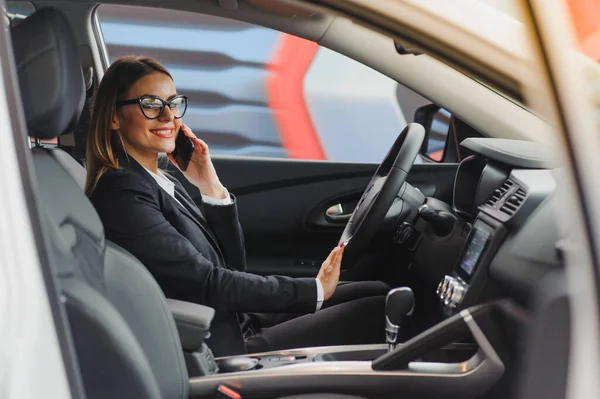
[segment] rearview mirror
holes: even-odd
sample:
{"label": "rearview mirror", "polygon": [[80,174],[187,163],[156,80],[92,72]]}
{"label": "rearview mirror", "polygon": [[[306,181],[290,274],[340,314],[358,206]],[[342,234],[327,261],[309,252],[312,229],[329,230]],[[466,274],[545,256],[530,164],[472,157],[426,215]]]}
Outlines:
{"label": "rearview mirror", "polygon": [[430,104],[417,109],[415,113],[414,121],[422,125],[425,129],[425,138],[420,154],[433,161],[440,162],[444,160],[445,156],[450,128],[451,116],[450,112],[434,104]]}

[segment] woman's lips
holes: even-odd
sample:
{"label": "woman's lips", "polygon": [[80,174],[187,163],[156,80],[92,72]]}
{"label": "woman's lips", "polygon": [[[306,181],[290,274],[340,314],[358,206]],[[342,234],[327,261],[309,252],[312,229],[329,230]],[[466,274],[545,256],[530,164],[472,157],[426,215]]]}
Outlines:
{"label": "woman's lips", "polygon": [[152,129],[154,130],[150,130],[151,133],[162,138],[170,138],[174,136],[174,129]]}

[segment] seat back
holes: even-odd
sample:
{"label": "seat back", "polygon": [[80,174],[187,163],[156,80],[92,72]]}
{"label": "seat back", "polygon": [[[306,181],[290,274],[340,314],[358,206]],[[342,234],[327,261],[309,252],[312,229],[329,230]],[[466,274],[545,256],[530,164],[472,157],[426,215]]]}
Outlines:
{"label": "seat back", "polygon": [[52,147],[46,147],[42,145],[41,146],[37,146],[32,149],[33,153],[39,152],[43,152],[52,157],[65,169],[74,181],[75,181],[82,191],[85,189],[86,172],[85,168],[66,152],[60,148]]}
{"label": "seat back", "polygon": [[[103,226],[93,206],[82,190],[82,168],[69,167],[68,155],[59,149],[37,148],[32,150],[39,200],[45,220],[50,255],[57,266],[56,276],[63,295],[87,397],[184,398],[188,396],[189,384],[180,341],[173,318],[168,309],[164,295],[145,267],[126,251],[105,240]],[[19,81],[29,134],[39,139],[49,139],[71,132],[78,120],[85,99],[83,79],[74,36],[65,17],[58,10],[43,8],[11,30]]]}

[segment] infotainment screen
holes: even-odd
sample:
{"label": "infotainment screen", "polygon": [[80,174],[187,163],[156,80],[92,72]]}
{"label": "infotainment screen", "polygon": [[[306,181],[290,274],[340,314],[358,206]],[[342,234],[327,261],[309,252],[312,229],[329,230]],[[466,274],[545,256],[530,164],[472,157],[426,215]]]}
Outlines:
{"label": "infotainment screen", "polygon": [[475,268],[491,237],[491,228],[479,224],[474,227],[466,248],[463,252],[457,272],[460,277],[467,282],[469,282],[475,270]]}

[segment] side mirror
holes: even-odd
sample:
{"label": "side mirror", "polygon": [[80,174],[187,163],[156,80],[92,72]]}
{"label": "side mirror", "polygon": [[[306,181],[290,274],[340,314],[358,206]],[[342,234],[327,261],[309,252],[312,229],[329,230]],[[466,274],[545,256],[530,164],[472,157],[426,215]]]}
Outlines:
{"label": "side mirror", "polygon": [[448,111],[434,104],[430,104],[417,109],[414,118],[414,122],[421,124],[425,129],[425,139],[422,147],[420,151],[421,155],[435,162],[440,162],[444,160],[448,141],[451,119],[451,113]]}

